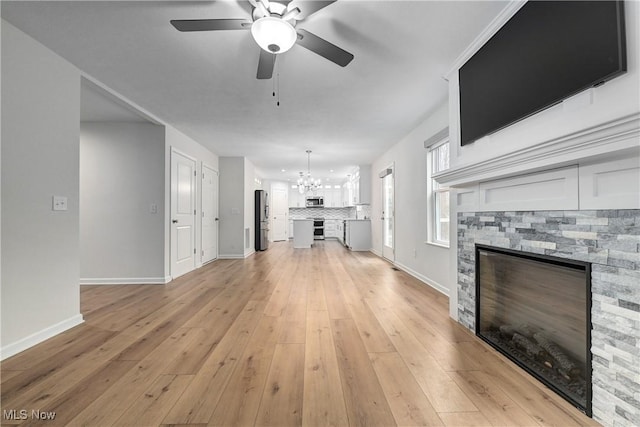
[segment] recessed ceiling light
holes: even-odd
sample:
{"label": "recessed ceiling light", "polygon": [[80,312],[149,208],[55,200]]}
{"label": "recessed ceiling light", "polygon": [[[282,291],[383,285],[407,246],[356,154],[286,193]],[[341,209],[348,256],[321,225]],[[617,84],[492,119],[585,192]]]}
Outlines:
{"label": "recessed ceiling light", "polygon": [[334,171],[335,170],[331,169],[330,172],[333,173]]}
{"label": "recessed ceiling light", "polygon": [[281,169],[281,172],[286,172],[286,169]]}

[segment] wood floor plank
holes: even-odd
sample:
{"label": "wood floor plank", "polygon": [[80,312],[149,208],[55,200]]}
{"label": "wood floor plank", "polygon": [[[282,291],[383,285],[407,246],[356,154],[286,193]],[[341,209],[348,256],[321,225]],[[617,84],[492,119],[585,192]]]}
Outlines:
{"label": "wood floor plank", "polygon": [[315,275],[310,278],[309,284],[307,290],[307,311],[326,311],[328,310],[325,296],[323,287],[318,275]]}
{"label": "wood floor plank", "polygon": [[104,393],[90,404],[73,419],[70,424],[87,425],[111,425],[121,416],[123,412],[128,410],[134,402],[162,373],[166,366],[172,362],[179,354],[183,345],[189,345],[196,337],[195,329],[183,328],[177,330],[168,338],[160,344],[142,360],[137,363]]}
{"label": "wood floor plank", "polygon": [[277,344],[275,350],[262,397],[255,425],[260,426],[298,426],[302,424],[303,389],[305,343],[301,344]]}
{"label": "wood floor plank", "polygon": [[86,377],[71,389],[53,399],[50,404],[46,406],[46,410],[55,412],[57,417],[52,421],[43,421],[39,424],[45,424],[53,426],[66,426],[83,410],[99,397],[118,380],[136,365],[137,361],[122,361],[114,360],[106,363],[101,369]]}
{"label": "wood floor plank", "polygon": [[331,319],[344,319],[351,318],[351,313],[347,306],[337,282],[337,278],[333,272],[329,270],[321,270],[320,274],[322,287],[324,292],[327,308]]}
{"label": "wood floor plank", "polygon": [[335,347],[332,334],[328,311],[309,311],[307,318],[306,345],[304,379],[303,425],[314,426],[343,426],[348,425],[348,419],[340,377]]}
{"label": "wood floor plank", "polygon": [[242,354],[253,335],[258,323],[262,317],[266,301],[255,301],[251,300],[231,326],[223,338],[199,370],[196,376],[176,403],[171,409],[163,421],[166,424],[204,424],[208,423]]}
{"label": "wood floor plank", "polygon": [[341,380],[350,425],[365,426],[388,426],[395,425],[395,421],[369,358],[354,321],[350,319],[337,319],[332,321],[332,328]]}
{"label": "wood floor plank", "polygon": [[247,346],[236,367],[225,389],[208,424],[217,426],[248,425],[254,424],[270,366],[273,356],[279,331],[279,317],[263,316],[254,332],[253,338]]}
{"label": "wood floor plank", "polygon": [[114,423],[120,426],[133,424],[154,426],[160,424],[168,411],[195,376],[191,375],[160,375],[151,385]]}
{"label": "wood floor plank", "polygon": [[441,335],[428,319],[433,316],[417,313],[414,307],[406,306],[394,306],[393,311],[438,362],[445,371],[472,370],[479,370],[480,366],[473,357],[468,356],[457,347],[458,342],[451,342]]}
{"label": "wood floor plank", "polygon": [[0,384],[3,384],[7,381],[15,377],[24,373],[24,370],[5,370],[3,369],[0,373]]}
{"label": "wood floor plank", "polygon": [[403,360],[395,351],[387,353],[371,353],[370,356],[373,366],[389,404],[394,417],[399,426],[442,426],[443,423]]}
{"label": "wood floor plank", "polygon": [[465,392],[483,414],[489,421],[492,425],[529,426],[535,426],[540,425],[535,419],[531,417],[496,385],[490,377],[478,371],[462,371],[451,373],[454,380]]}
{"label": "wood floor plank", "polygon": [[45,408],[57,397],[74,387],[86,377],[92,375],[132,343],[132,338],[125,335],[119,334],[76,360],[71,361],[55,373],[40,381],[31,385],[13,397],[2,399],[3,406],[14,408]]}
{"label": "wood floor plank", "polygon": [[475,343],[469,342],[459,344],[463,353],[472,352],[483,368],[482,373],[489,375],[495,379],[500,389],[523,408],[538,424],[548,426],[576,426],[599,425],[590,418],[578,411],[569,404],[507,359],[497,354],[485,344],[479,341]]}
{"label": "wood floor plank", "polygon": [[[355,276],[357,280],[366,280],[366,275],[356,273],[360,270],[355,269],[351,269],[348,273],[343,265],[344,259],[341,262],[334,258],[333,272],[335,272],[339,287],[355,322],[364,344],[368,352],[390,352],[395,350],[393,345],[366,303],[365,302],[365,297],[354,283],[351,277]],[[351,260],[353,257],[346,257],[346,260]]]}
{"label": "wood floor plank", "polygon": [[443,420],[445,426],[450,427],[493,427],[493,426],[480,411],[473,412],[459,412],[439,413],[439,417]]}
{"label": "wood floor plank", "polygon": [[296,286],[292,287],[287,305],[284,310],[283,315],[284,324],[282,328],[278,339],[278,343],[295,343],[304,344],[305,340],[306,328],[307,298],[307,288],[309,280],[305,274],[304,279],[299,282]]}
{"label": "wood floor plank", "polygon": [[39,344],[30,350],[38,349],[35,351],[24,351],[12,357],[2,361],[2,371],[7,370],[16,370],[18,371],[30,369],[34,366],[56,356],[60,352],[66,350],[70,347],[74,347],[77,345],[82,345],[87,335],[94,333],[92,332],[100,333],[104,329],[97,327],[89,326],[85,323],[75,327]]}
{"label": "wood floor plank", "polygon": [[397,350],[411,371],[437,412],[477,411],[478,409],[454,381],[440,366],[413,334],[390,309],[371,304],[372,309],[387,332]]}
{"label": "wood floor plank", "polygon": [[61,369],[70,360],[76,359],[87,352],[106,341],[114,335],[114,332],[108,331],[95,330],[92,334],[86,337],[82,340],[75,341],[73,345],[66,346],[50,357],[32,366],[21,375],[16,376],[2,384],[2,400],[9,400],[31,386],[40,382],[53,375]]}

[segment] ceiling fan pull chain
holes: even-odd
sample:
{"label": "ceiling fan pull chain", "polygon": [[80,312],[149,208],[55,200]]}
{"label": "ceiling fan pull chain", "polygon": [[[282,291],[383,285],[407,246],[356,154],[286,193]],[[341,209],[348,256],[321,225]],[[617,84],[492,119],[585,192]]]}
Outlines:
{"label": "ceiling fan pull chain", "polygon": [[276,83],[277,91],[276,89],[277,97],[277,106],[280,106],[280,100],[279,79],[279,73],[277,73],[276,76]]}

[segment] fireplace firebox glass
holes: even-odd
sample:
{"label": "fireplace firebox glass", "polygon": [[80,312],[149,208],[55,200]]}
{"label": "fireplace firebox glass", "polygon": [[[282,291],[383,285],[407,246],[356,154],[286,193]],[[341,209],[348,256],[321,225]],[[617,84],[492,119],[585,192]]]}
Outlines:
{"label": "fireplace firebox glass", "polygon": [[591,300],[589,264],[575,261],[477,245],[476,250],[476,334],[587,414],[591,416],[591,391],[590,312]]}

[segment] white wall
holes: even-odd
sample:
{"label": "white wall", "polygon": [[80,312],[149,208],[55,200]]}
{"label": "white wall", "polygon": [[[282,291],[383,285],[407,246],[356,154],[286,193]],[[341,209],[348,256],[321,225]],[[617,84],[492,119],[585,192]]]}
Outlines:
{"label": "white wall", "polygon": [[245,204],[245,186],[244,157],[222,157],[219,159],[220,175],[220,189],[219,212],[220,217],[219,236],[220,258],[244,258],[244,230],[245,218],[244,214]]}
{"label": "white wall", "polygon": [[[257,175],[254,164],[245,157],[221,157],[219,161],[220,167],[220,236],[219,240],[220,252],[220,258],[245,258],[255,252],[254,191],[263,187],[256,182]],[[249,232],[249,241],[247,247],[245,235],[247,229]]]}
{"label": "white wall", "polygon": [[375,253],[380,254],[382,250],[382,221],[380,220],[382,211],[382,184],[378,174],[390,165],[394,164],[395,194],[395,261],[396,265],[431,285],[442,292],[448,295],[449,286],[456,286],[449,281],[449,249],[425,243],[427,239],[427,177],[426,160],[427,152],[424,146],[424,141],[448,125],[448,108],[445,104],[434,112],[410,133],[376,160],[372,166],[372,204],[371,208],[372,226],[372,246]]}
{"label": "white wall", "polygon": [[245,156],[244,161],[244,204],[245,208],[244,213],[244,234],[248,228],[249,230],[249,245],[244,247],[244,256],[246,257],[255,252],[255,189],[261,189],[261,186],[256,181],[257,177],[255,167]]}
{"label": "white wall", "polygon": [[[2,145],[2,306],[1,333],[2,359],[82,322],[79,303],[79,175],[80,73],[76,68],[3,20],[2,29]],[[69,210],[52,212],[52,199],[53,195],[67,197]]]}
{"label": "white wall", "polygon": [[[170,204],[171,154],[171,150],[174,149],[196,160],[196,167],[198,179],[196,180],[197,204],[196,208],[197,212],[196,235],[196,250],[197,254],[202,254],[202,237],[201,233],[202,227],[202,200],[201,193],[202,167],[203,163],[219,173],[219,157],[215,154],[197,142],[171,126],[165,124],[165,201],[164,212],[166,212],[164,251],[164,267],[165,277],[170,277]],[[202,267],[201,257],[197,255],[195,264],[195,268]]]}
{"label": "white wall", "polygon": [[[80,275],[82,284],[149,283],[165,283],[164,262],[164,229],[165,169],[164,165],[165,149],[165,130],[163,126],[148,123],[84,122],[80,128]],[[157,207],[155,213],[151,212],[152,203]]]}

